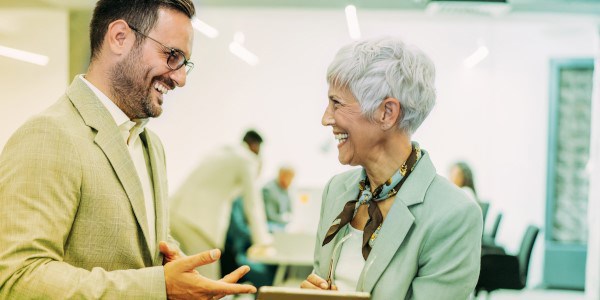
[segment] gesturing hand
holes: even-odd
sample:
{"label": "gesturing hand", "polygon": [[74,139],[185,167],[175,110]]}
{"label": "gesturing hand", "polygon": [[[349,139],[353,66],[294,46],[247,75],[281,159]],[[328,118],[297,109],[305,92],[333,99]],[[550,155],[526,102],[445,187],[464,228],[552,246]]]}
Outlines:
{"label": "gesturing hand", "polygon": [[247,266],[243,266],[227,275],[219,281],[212,280],[202,276],[194,268],[211,263],[213,263],[220,258],[220,252],[217,248],[209,251],[205,251],[197,254],[185,257],[180,256],[166,263],[164,267],[165,278],[167,294],[168,299],[204,299],[209,300],[214,299],[218,299],[226,295],[245,293],[255,293],[256,289],[254,286],[235,283],[251,269]]}
{"label": "gesturing hand", "polygon": [[164,265],[169,262],[176,260],[184,256],[178,251],[180,250],[176,249],[172,249],[167,242],[161,241],[159,243],[159,247],[160,251],[163,255],[163,265]]}

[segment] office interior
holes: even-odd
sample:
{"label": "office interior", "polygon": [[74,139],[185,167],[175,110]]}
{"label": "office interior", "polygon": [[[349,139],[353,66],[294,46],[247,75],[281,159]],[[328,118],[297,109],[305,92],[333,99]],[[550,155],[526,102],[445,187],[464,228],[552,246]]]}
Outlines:
{"label": "office interior", "polygon": [[[502,4],[493,10],[472,1],[459,1],[463,6],[454,9],[443,6],[448,1],[408,0],[347,1],[289,0],[197,0],[197,23],[192,57],[195,67],[188,77],[186,87],[165,94],[164,114],[147,125],[161,137],[166,152],[170,193],[175,191],[205,153],[223,144],[238,143],[245,129],[254,128],[265,138],[261,155],[263,163],[261,182],[275,178],[279,165],[293,165],[297,173],[292,188],[295,210],[292,230],[309,232],[316,230],[321,190],[330,177],[352,167],[339,165],[335,141],[331,129],[321,126],[321,117],[327,102],[326,69],[338,48],[357,38],[391,35],[400,37],[425,51],[436,64],[437,103],[432,112],[412,138],[430,153],[439,174],[446,176],[453,161],[465,160],[473,167],[480,199],[490,203],[486,226],[489,232],[494,217],[501,213],[503,218],[495,241],[510,253],[517,253],[526,227],[532,223],[541,229],[533,250],[526,289],[549,291],[540,299],[551,299],[553,291],[562,299],[600,299],[600,204],[600,76],[591,72],[573,90],[589,88],[589,111],[572,119],[585,119],[583,132],[589,135],[583,151],[571,159],[584,162],[574,175],[582,181],[584,191],[570,191],[584,200],[557,206],[556,174],[563,135],[557,134],[561,127],[571,124],[556,116],[563,86],[555,72],[563,66],[581,69],[580,63],[593,70],[600,50],[600,0],[539,0],[483,1]],[[0,83],[3,87],[2,106],[0,110],[0,148],[25,120],[55,102],[76,74],[85,72],[89,55],[87,30],[95,0],[0,0]],[[545,262],[547,251],[558,240],[579,250],[578,258],[573,260],[568,256],[555,256],[570,270],[559,276],[574,276],[579,279],[551,285],[545,270],[556,262]],[[22,61],[4,53],[5,47],[42,55],[34,62]],[[359,34],[348,23],[353,9]],[[518,299],[519,291],[497,299]],[[556,226],[567,226],[561,236]],[[441,4],[437,9],[431,9],[431,4]]]}

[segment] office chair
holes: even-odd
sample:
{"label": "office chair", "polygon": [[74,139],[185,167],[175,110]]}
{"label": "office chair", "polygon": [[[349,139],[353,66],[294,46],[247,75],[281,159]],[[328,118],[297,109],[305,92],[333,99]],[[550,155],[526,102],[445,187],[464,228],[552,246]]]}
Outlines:
{"label": "office chair", "polygon": [[476,286],[475,295],[477,298],[478,293],[484,289],[487,293],[487,299],[491,298],[491,292],[498,289],[510,289],[521,290],[526,286],[529,264],[534,244],[537,236],[539,232],[539,228],[530,224],[527,228],[522,240],[519,252],[517,255],[500,254],[498,253],[483,254],[481,258],[481,268],[478,282]]}
{"label": "office chair", "polygon": [[492,241],[495,241],[500,224],[503,217],[503,215],[500,211],[497,215],[495,220],[491,231],[489,236],[491,237]]}
{"label": "office chair", "polygon": [[480,201],[482,202],[479,202],[480,207],[481,207],[483,219],[484,229],[485,227],[486,221],[490,205],[490,203],[485,201]]}
{"label": "office chair", "polygon": [[497,214],[490,232],[486,234],[486,233],[483,234],[482,241],[483,246],[487,248],[503,248],[499,246],[498,246],[495,241],[501,221],[502,221],[503,215],[500,211],[498,214]]}

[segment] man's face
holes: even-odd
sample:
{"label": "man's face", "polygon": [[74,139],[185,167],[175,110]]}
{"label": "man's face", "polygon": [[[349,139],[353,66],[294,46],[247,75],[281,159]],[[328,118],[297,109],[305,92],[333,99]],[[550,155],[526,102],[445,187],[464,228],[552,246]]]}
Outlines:
{"label": "man's face", "polygon": [[[167,64],[170,51],[162,45],[182,51],[188,59],[191,55],[191,51],[193,39],[193,31],[190,19],[183,13],[168,9],[160,9],[155,27],[147,35],[157,41],[145,38],[142,44],[138,46],[134,45],[126,57],[110,71],[112,94],[122,110],[132,119],[154,117],[158,117],[162,112],[163,97],[168,91],[186,84],[186,70],[185,66],[173,71]],[[140,35],[136,35],[137,39],[144,38]]]}

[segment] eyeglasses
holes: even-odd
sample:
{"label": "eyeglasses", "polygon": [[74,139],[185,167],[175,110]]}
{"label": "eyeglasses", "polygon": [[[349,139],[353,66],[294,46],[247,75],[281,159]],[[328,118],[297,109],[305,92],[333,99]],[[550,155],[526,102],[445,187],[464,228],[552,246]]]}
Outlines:
{"label": "eyeglasses", "polygon": [[169,47],[165,45],[153,38],[149,36],[144,34],[133,26],[129,25],[130,28],[137,33],[159,44],[169,51],[165,53],[169,54],[167,58],[167,66],[172,70],[177,70],[181,68],[184,64],[186,68],[186,74],[190,73],[194,66],[192,62],[187,60],[184,53],[180,50]]}
{"label": "eyeglasses", "polygon": [[328,288],[331,289],[334,284],[335,262],[336,264],[336,255],[339,254],[339,250],[343,243],[349,239],[352,235],[352,231],[350,233],[340,239],[336,244],[333,249],[330,263],[329,268],[328,275],[326,280],[328,285]]}

